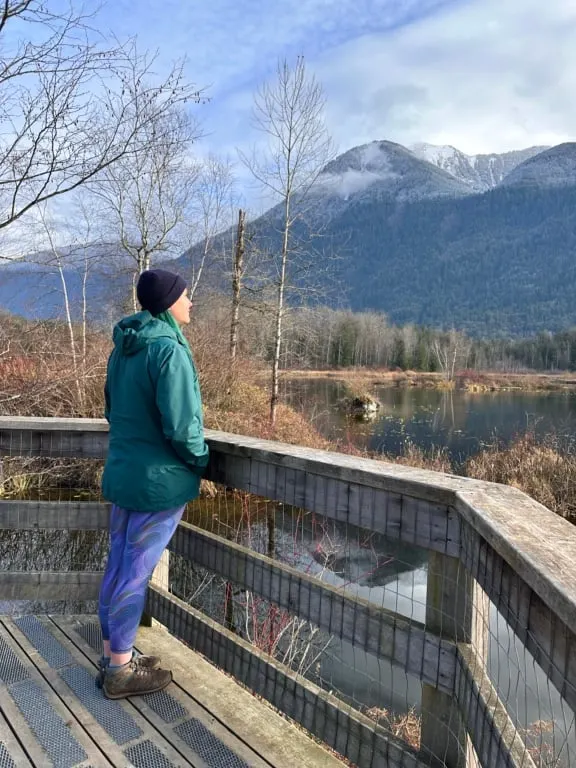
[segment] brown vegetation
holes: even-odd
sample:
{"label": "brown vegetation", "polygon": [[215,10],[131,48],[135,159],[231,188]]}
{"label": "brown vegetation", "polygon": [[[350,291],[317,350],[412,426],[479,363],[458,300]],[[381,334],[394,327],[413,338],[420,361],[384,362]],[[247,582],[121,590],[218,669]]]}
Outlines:
{"label": "brown vegetation", "polygon": [[420,746],[421,728],[421,718],[414,708],[409,709],[408,712],[401,714],[396,714],[384,708],[378,707],[371,707],[364,712],[367,716],[381,726],[393,736],[407,742],[414,750],[419,750]]}
{"label": "brown vegetation", "polygon": [[544,392],[576,390],[576,373],[513,373],[485,372],[469,370],[457,371],[453,382],[447,381],[441,373],[367,368],[350,368],[328,370],[288,370],[283,372],[283,377],[289,379],[315,379],[320,378],[341,381],[353,387],[365,390],[375,386],[439,388],[453,387],[473,392],[486,392],[515,390]]}
{"label": "brown vegetation", "polygon": [[519,438],[507,448],[494,445],[468,460],[465,469],[465,475],[479,479],[510,485],[523,491],[553,511],[568,519],[576,523],[576,452],[572,444],[563,444],[555,435],[550,435],[540,442],[532,433]]}
{"label": "brown vegetation", "polygon": [[[86,354],[81,360],[81,402],[79,398],[75,371],[70,358],[69,341],[65,326],[57,323],[29,323],[17,318],[3,317],[0,330],[0,414],[13,415],[101,417],[103,413],[103,386],[107,359],[111,346],[110,335],[91,331],[87,337]],[[191,331],[194,352],[201,382],[208,428],[325,449],[333,448],[358,455],[369,455],[346,443],[329,444],[303,416],[287,406],[279,406],[275,428],[270,427],[268,393],[258,384],[263,370],[252,361],[239,357],[232,365],[229,358],[228,339],[213,332],[215,318],[197,320]],[[576,521],[576,449],[552,436],[540,442],[532,434],[520,438],[507,448],[495,444],[468,461],[463,471],[467,476],[511,485],[522,490],[552,510],[572,521]],[[425,452],[413,444],[408,444],[399,458],[370,453],[370,457],[443,472],[452,472],[453,468],[445,451]],[[29,485],[34,474],[35,492],[40,492],[42,468],[29,465],[16,468],[9,486],[5,470],[3,493],[15,493],[17,485]],[[383,374],[372,371],[332,372],[333,377],[343,376],[352,390],[365,389],[373,381],[381,382]],[[434,374],[423,375],[410,372],[386,372],[387,380],[399,382],[402,378],[422,377],[424,381],[433,381],[440,377]],[[547,376],[535,376],[524,379],[534,382],[554,378]],[[576,381],[576,377],[562,376],[557,381]],[[84,468],[73,473],[85,479]],[[484,375],[496,379],[496,373]],[[94,487],[94,476],[88,486]]]}

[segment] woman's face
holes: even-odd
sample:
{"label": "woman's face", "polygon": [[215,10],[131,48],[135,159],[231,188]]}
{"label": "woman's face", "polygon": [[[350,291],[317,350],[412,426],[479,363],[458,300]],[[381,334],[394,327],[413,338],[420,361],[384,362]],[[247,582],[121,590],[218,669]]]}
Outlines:
{"label": "woman's face", "polygon": [[170,311],[176,322],[180,325],[184,325],[190,323],[190,312],[192,307],[192,303],[188,297],[186,291],[184,291],[177,301],[170,307]]}

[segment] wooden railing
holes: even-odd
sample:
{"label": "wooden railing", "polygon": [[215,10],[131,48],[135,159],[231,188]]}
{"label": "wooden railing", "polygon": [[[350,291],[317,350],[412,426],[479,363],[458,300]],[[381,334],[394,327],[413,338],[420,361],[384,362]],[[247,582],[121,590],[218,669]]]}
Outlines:
{"label": "wooden railing", "polygon": [[[409,746],[358,711],[286,667],[168,592],[167,586],[150,588],[147,611],[168,629],[360,767],[443,765],[460,768],[478,763],[486,768],[536,766],[539,760],[528,749],[487,671],[490,600],[548,678],[572,714],[576,709],[576,530],[567,522],[514,488],[390,464],[222,433],[207,432],[211,453],[208,479],[397,540],[429,551],[425,623],[407,618],[212,533],[187,524],[180,525],[169,550],[342,639],[419,677],[422,685],[420,750]],[[108,425],[100,420],[33,419],[0,417],[0,461],[2,455],[103,458],[107,451]],[[0,500],[0,528],[25,530],[54,529],[97,530],[108,526],[108,506],[96,503]],[[95,599],[101,575],[94,573],[0,573],[0,599]]]}

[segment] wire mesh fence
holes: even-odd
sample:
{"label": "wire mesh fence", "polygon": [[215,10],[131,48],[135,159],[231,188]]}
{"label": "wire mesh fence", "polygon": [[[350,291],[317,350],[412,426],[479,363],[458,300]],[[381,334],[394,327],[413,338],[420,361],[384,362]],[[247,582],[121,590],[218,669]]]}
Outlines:
{"label": "wire mesh fence", "polygon": [[[531,613],[536,598],[522,599],[522,586],[493,573],[488,579],[486,559],[472,557],[464,564],[453,555],[452,528],[446,525],[446,548],[422,521],[442,514],[437,503],[421,501],[410,520],[410,502],[380,506],[372,498],[369,513],[361,514],[363,495],[348,482],[348,500],[355,514],[334,513],[344,502],[328,488],[330,472],[304,504],[287,503],[286,483],[278,488],[278,499],[249,491],[262,488],[260,481],[236,488],[234,471],[228,483],[218,472],[219,483],[204,482],[201,497],[188,506],[170,556],[169,586],[174,602],[152,595],[148,607],[171,631],[294,717],[357,765],[537,766],[541,768],[566,768],[576,764],[575,695],[572,678],[574,643],[569,629],[547,616],[536,627]],[[100,530],[61,530],[73,516],[101,501],[99,487],[106,445],[102,433],[5,430],[0,422],[0,561],[3,571],[102,571],[107,556],[107,532]],[[0,613],[94,611],[94,601],[1,601]],[[319,498],[319,487],[332,494],[332,502]],[[36,531],[32,522],[31,503],[37,510]],[[430,548],[416,545],[429,537]],[[346,521],[346,517],[365,523],[359,526]]]}

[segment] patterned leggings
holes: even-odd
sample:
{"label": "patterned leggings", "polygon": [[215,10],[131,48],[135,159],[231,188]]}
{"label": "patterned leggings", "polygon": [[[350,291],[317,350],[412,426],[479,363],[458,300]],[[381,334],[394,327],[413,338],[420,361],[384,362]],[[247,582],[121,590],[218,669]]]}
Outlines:
{"label": "patterned leggings", "polygon": [[184,511],[184,507],[150,513],[131,511],[112,505],[110,523],[111,544],[107,565],[100,590],[99,613],[103,639],[110,641],[111,652],[119,654],[132,650],[144,607],[148,582],[165,549],[173,535]]}

